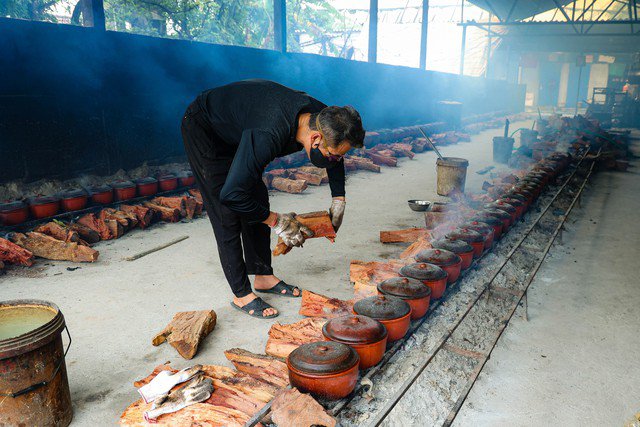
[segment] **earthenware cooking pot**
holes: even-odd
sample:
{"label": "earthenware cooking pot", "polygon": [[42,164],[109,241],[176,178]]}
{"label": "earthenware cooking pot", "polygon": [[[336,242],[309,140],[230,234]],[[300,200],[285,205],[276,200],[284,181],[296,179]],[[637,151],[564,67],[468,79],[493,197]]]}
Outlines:
{"label": "earthenware cooking pot", "polygon": [[510,214],[511,224],[515,224],[518,218],[518,214],[517,209],[513,206],[503,201],[497,200],[495,202],[487,204],[483,207],[488,208],[492,208],[499,209]]}
{"label": "earthenware cooking pot", "polygon": [[287,358],[290,384],[303,392],[308,392],[314,395],[330,399],[340,399],[350,394],[355,387],[358,377],[359,357],[357,352],[352,347],[338,342],[328,341],[321,341],[302,345],[291,352]]}
{"label": "earthenware cooking pot", "polygon": [[472,246],[474,250],[473,254],[474,258],[478,258],[482,255],[484,248],[484,243],[485,239],[482,234],[474,230],[466,228],[458,228],[448,233],[445,237],[449,239],[455,239],[464,241],[468,243]]}
{"label": "earthenware cooking pot", "polygon": [[175,190],[178,186],[178,178],[174,175],[168,174],[170,175],[163,175],[158,177],[158,182],[160,190],[164,192],[171,191]]}
{"label": "earthenware cooking pot", "polygon": [[456,239],[449,239],[445,238],[432,242],[432,247],[438,249],[444,249],[452,252],[458,255],[462,260],[461,269],[464,270],[468,269],[471,265],[473,260],[474,249],[471,245],[464,241]]}
{"label": "earthenware cooking pot", "polygon": [[490,215],[495,217],[499,219],[503,222],[503,233],[505,233],[509,228],[512,222],[512,217],[510,214],[503,210],[495,208],[486,208],[481,211],[482,214]]}
{"label": "earthenware cooking pot", "polygon": [[477,221],[472,221],[465,223],[462,227],[475,231],[481,234],[484,239],[484,243],[483,250],[491,249],[494,239],[494,231],[493,227],[486,223],[481,222]]}
{"label": "earthenware cooking pot", "polygon": [[472,217],[470,220],[487,224],[492,227],[493,231],[493,240],[496,241],[501,237],[503,230],[503,222],[501,219],[486,213],[484,214],[480,212]]}
{"label": "earthenware cooking pot", "polygon": [[85,208],[88,202],[89,195],[83,190],[78,189],[65,192],[60,194],[60,204],[63,210],[66,212],[81,210]]}
{"label": "earthenware cooking pot", "polygon": [[436,299],[441,298],[446,289],[447,277],[447,273],[442,269],[434,264],[424,263],[414,263],[403,267],[399,270],[402,276],[419,280],[423,283],[431,288],[431,298]]}
{"label": "earthenware cooking pot", "polygon": [[450,284],[454,283],[458,278],[460,274],[462,265],[462,258],[453,252],[443,249],[427,249],[419,252],[415,257],[416,261],[428,263],[436,265],[444,270],[447,274],[447,283]]}
{"label": "earthenware cooking pot", "polygon": [[29,202],[31,215],[36,219],[40,219],[53,216],[57,214],[59,209],[59,201],[58,197],[50,196],[46,197],[38,197],[30,200]]}
{"label": "earthenware cooking pot", "polygon": [[151,177],[147,177],[136,180],[137,192],[139,196],[144,197],[155,195],[158,191],[158,182],[155,178]]}
{"label": "earthenware cooking pot", "polygon": [[384,325],[388,333],[388,343],[391,343],[404,337],[409,329],[410,325],[411,306],[405,301],[399,298],[385,295],[377,295],[357,301],[354,305],[353,310],[356,314],[370,317],[379,321]]}
{"label": "earthenware cooking pot", "polygon": [[411,308],[411,320],[422,318],[427,313],[429,306],[432,290],[430,287],[419,280],[406,277],[400,278],[390,278],[377,285],[378,292],[383,295],[401,298],[409,304]]}
{"label": "earthenware cooking pot", "polygon": [[114,190],[115,200],[120,201],[128,200],[134,198],[136,195],[136,184],[130,181],[120,181],[115,183],[111,184],[111,186]]}
{"label": "earthenware cooking pot", "polygon": [[91,195],[91,199],[93,203],[100,204],[112,204],[114,197],[114,193],[112,188],[107,185],[102,185],[104,186],[93,187],[88,190]]}
{"label": "earthenware cooking pot", "polygon": [[0,225],[11,226],[20,224],[27,220],[29,213],[29,208],[24,202],[20,201],[11,202],[0,204]]}
{"label": "earthenware cooking pot", "polygon": [[328,321],[323,327],[323,334],[326,340],[333,341],[348,345],[354,349],[358,354],[360,358],[360,369],[366,369],[375,365],[382,360],[386,349],[387,339],[388,334],[386,328],[379,321],[365,316],[355,315],[348,315],[335,318]]}
{"label": "earthenware cooking pot", "polygon": [[195,183],[195,177],[194,177],[192,172],[188,171],[189,172],[184,172],[178,176],[179,181],[179,185],[183,187],[190,187],[194,185]]}

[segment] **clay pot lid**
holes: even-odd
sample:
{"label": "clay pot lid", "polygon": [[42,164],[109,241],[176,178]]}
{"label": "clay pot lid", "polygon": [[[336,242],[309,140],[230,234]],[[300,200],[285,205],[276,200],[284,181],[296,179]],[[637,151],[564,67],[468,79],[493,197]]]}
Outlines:
{"label": "clay pot lid", "polygon": [[431,288],[429,287],[419,280],[406,277],[400,278],[390,278],[377,285],[378,291],[383,294],[393,296],[404,299],[414,299],[423,298],[431,294]]}
{"label": "clay pot lid", "polygon": [[508,195],[497,200],[500,202],[503,202],[515,207],[520,207],[524,205],[523,201],[519,199],[510,197]]}
{"label": "clay pot lid", "polygon": [[502,219],[509,219],[512,217],[509,213],[504,210],[493,207],[483,209],[482,213],[487,213],[485,214],[489,215]]}
{"label": "clay pot lid", "polygon": [[133,182],[129,181],[118,181],[111,184],[110,185],[111,187],[115,189],[123,189],[128,188],[135,187],[135,184]]}
{"label": "clay pot lid", "polygon": [[461,258],[456,254],[448,250],[442,249],[426,249],[419,252],[415,257],[416,261],[420,262],[424,262],[434,264],[440,266],[447,266],[454,265],[461,262]]}
{"label": "clay pot lid", "polygon": [[493,227],[487,223],[481,221],[475,220],[473,220],[464,224],[463,223],[463,228],[467,228],[471,230],[473,230],[481,234],[484,234],[493,233]]}
{"label": "clay pot lid", "polygon": [[301,345],[290,353],[287,359],[287,363],[294,369],[303,373],[318,374],[332,374],[342,372],[352,368],[359,363],[359,357],[356,351],[348,345],[332,341],[324,341],[311,343]]}
{"label": "clay pot lid", "polygon": [[191,171],[183,171],[175,175],[179,178],[186,178],[193,177],[193,172]]}
{"label": "clay pot lid", "polygon": [[323,335],[327,338],[345,343],[354,344],[367,344],[379,342],[387,336],[387,330],[380,322],[367,316],[355,315],[346,315],[329,320],[323,327]]}
{"label": "clay pot lid", "polygon": [[465,253],[473,251],[473,247],[468,243],[462,240],[445,238],[432,242],[432,247],[434,248],[447,250],[457,254]]}
{"label": "clay pot lid", "polygon": [[158,176],[158,181],[167,181],[177,179],[177,176],[173,174],[163,174]]}
{"label": "clay pot lid", "polygon": [[504,198],[507,199],[512,199],[518,200],[524,203],[528,200],[527,197],[519,193],[514,190],[511,190],[506,193],[505,192]]}
{"label": "clay pot lid", "polygon": [[529,186],[539,186],[543,185],[543,181],[540,178],[531,176],[527,176],[520,180],[519,183]]}
{"label": "clay pot lid", "polygon": [[476,242],[480,242],[484,241],[483,235],[475,230],[468,228],[458,228],[448,233],[445,237],[449,239],[455,239],[464,241],[468,243]]}
{"label": "clay pot lid", "polygon": [[503,201],[497,200],[497,201],[485,205],[486,208],[495,208],[511,214],[515,213],[517,209],[513,206]]}
{"label": "clay pot lid", "polygon": [[353,309],[357,314],[370,317],[377,320],[391,320],[403,317],[410,313],[411,308],[408,303],[397,297],[382,295],[377,295],[360,300],[355,303]]}
{"label": "clay pot lid", "polygon": [[446,277],[447,273],[441,268],[436,265],[428,263],[415,263],[405,266],[400,269],[400,274],[404,276],[412,278],[423,281],[434,281],[442,279]]}
{"label": "clay pot lid", "polygon": [[17,210],[26,208],[26,204],[24,202],[20,201],[10,201],[12,202],[0,203],[0,212],[9,212]]}
{"label": "clay pot lid", "polygon": [[110,192],[113,190],[111,186],[104,184],[106,185],[95,186],[88,189],[89,194],[93,195],[101,193]]}
{"label": "clay pot lid", "polygon": [[71,190],[60,193],[60,198],[63,199],[72,199],[82,197],[87,197],[87,194],[84,190],[80,189],[73,189],[75,190]]}
{"label": "clay pot lid", "polygon": [[531,190],[523,187],[515,187],[509,191],[515,194],[520,195],[526,198],[530,198],[534,195],[533,194]]}
{"label": "clay pot lid", "polygon": [[138,179],[134,182],[138,185],[154,184],[158,182],[155,178],[151,177],[146,177]]}
{"label": "clay pot lid", "polygon": [[40,205],[52,203],[57,203],[60,199],[56,196],[38,196],[40,197],[35,197],[30,199],[29,202],[30,205]]}
{"label": "clay pot lid", "polygon": [[483,223],[493,227],[494,226],[500,226],[504,223],[498,218],[489,214],[483,214],[481,213],[471,218],[471,221]]}

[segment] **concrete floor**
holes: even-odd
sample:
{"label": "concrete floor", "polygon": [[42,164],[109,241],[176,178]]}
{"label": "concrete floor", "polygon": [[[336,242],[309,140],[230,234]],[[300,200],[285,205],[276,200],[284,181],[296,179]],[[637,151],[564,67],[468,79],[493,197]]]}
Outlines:
{"label": "concrete floor", "polygon": [[[131,382],[149,373],[155,365],[171,360],[176,368],[195,363],[228,364],[222,352],[233,346],[263,353],[270,321],[249,318],[230,308],[231,295],[219,265],[215,243],[208,219],[204,218],[188,223],[157,225],[146,231],[135,231],[116,241],[101,243],[95,247],[101,251],[100,262],[69,272],[70,263],[40,261],[37,268],[13,271],[0,279],[0,299],[35,298],[53,301],[61,307],[74,340],[66,361],[74,406],[74,426],[114,424],[125,407],[138,397]],[[586,412],[614,413],[619,421],[628,418],[640,405],[629,397],[617,406],[609,403],[630,395],[634,336],[639,324],[636,314],[640,293],[631,277],[614,284],[616,293],[596,294],[596,285],[613,277],[601,265],[625,266],[636,254],[639,239],[633,223],[619,231],[609,226],[634,219],[630,215],[639,202],[631,197],[639,184],[635,173],[622,174],[601,174],[585,200],[584,219],[571,226],[566,239],[583,238],[586,243],[565,244],[577,250],[565,255],[558,249],[530,295],[530,322],[510,327],[484,372],[500,377],[509,370],[494,367],[506,344],[511,353],[525,351],[524,356],[532,361],[523,371],[522,382],[490,382],[483,373],[458,421],[467,424],[512,423],[534,424],[551,408],[548,402],[530,399],[544,393],[544,387],[527,397],[522,390],[543,378],[553,378],[552,400],[558,407],[564,402],[564,411],[558,414],[558,422],[586,417]],[[347,186],[348,212],[335,245],[319,239],[274,260],[275,273],[289,282],[314,291],[345,299],[353,297],[347,270],[351,259],[369,260],[396,257],[401,248],[378,243],[379,230],[422,226],[422,216],[407,209],[406,199],[435,197],[435,155],[431,152],[418,155],[413,161],[401,160],[399,168],[384,168],[381,174],[362,172],[349,175]],[[218,313],[218,324],[192,361],[183,361],[168,344],[153,348],[151,341],[177,311],[213,309]],[[470,158],[467,189],[479,190],[484,178],[474,172],[492,164],[490,142],[501,130],[489,130],[473,137],[473,141],[443,148],[444,155]],[[300,195],[277,193],[271,195],[272,210],[304,212],[329,208],[330,198],[327,185]],[[299,300],[267,296],[267,300],[283,312],[276,320],[285,323],[298,320]],[[190,239],[130,263],[121,259],[185,234]],[[573,280],[563,258],[585,263],[575,271],[583,276]],[[533,328],[544,311],[551,318],[536,329],[542,337],[522,328]],[[621,209],[603,222],[603,210],[614,206]],[[574,283],[590,291],[584,294],[564,289]],[[568,360],[562,350],[570,339],[580,339],[579,347],[573,342],[565,348],[573,354]],[[524,411],[502,394],[528,405]],[[513,129],[531,126],[531,122],[512,123]],[[587,345],[604,349],[594,357]],[[533,359],[533,350],[548,357]],[[557,364],[555,370],[542,369],[553,362]],[[513,385],[511,395],[505,391],[507,384]],[[618,368],[626,374],[618,381]],[[576,364],[581,363],[588,369],[579,370]],[[630,181],[624,189],[620,180]],[[594,246],[593,240],[607,239]],[[480,386],[491,386],[480,393]]]}
{"label": "concrete floor", "polygon": [[[570,216],[563,244],[556,245],[529,289],[528,322],[516,315],[497,345],[456,420],[456,426],[529,426],[546,425],[569,426],[621,426],[640,410],[638,340],[640,328],[640,281],[636,270],[640,249],[640,232],[637,223],[640,206],[640,177],[637,166],[626,173],[602,172],[595,175],[582,200],[582,208],[576,208]],[[637,141],[633,148],[637,154],[640,146]]]}

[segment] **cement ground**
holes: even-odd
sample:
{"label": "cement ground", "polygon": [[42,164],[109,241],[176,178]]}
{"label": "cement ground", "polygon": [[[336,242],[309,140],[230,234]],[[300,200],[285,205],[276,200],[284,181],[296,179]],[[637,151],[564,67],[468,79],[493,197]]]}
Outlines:
{"label": "cement ground", "polygon": [[[100,262],[70,272],[66,269],[76,265],[60,262],[39,262],[37,268],[13,271],[0,279],[0,299],[33,298],[51,300],[61,307],[74,340],[67,360],[74,410],[74,426],[114,425],[123,409],[138,397],[131,382],[149,373],[155,365],[171,360],[177,368],[196,363],[228,364],[222,352],[229,347],[241,347],[263,353],[270,321],[248,318],[229,307],[231,295],[219,265],[215,243],[208,218],[189,223],[158,225],[146,231],[135,231],[116,241],[99,244]],[[530,296],[529,323],[517,322],[508,329],[460,415],[459,424],[541,424],[563,424],[567,419],[595,424],[604,418],[586,418],[589,413],[609,414],[604,424],[629,418],[640,405],[633,391],[635,339],[639,324],[637,310],[640,294],[631,266],[638,250],[638,233],[634,219],[640,203],[632,197],[639,187],[637,172],[622,174],[600,174],[583,202],[584,210],[572,217],[576,222],[565,235],[565,249],[556,249]],[[281,278],[316,292],[347,299],[353,296],[347,272],[351,258],[369,260],[396,257],[401,248],[379,244],[378,230],[422,226],[422,216],[409,210],[405,200],[415,198],[435,199],[435,155],[431,151],[401,162],[398,168],[384,168],[381,174],[362,172],[349,175],[347,186],[348,212],[335,245],[319,239],[274,260],[274,269]],[[192,361],[182,360],[170,346],[152,347],[151,338],[179,311],[213,308],[218,314],[218,324]],[[467,189],[479,190],[485,178],[474,173],[491,164],[491,138],[501,130],[489,130],[473,137],[473,141],[443,148],[445,155],[470,158]],[[327,185],[300,195],[277,193],[271,195],[272,210],[304,212],[329,208],[330,198]],[[299,300],[269,296],[264,298],[283,312],[277,322],[298,321]],[[121,259],[185,234],[190,239],[130,263]],[[553,403],[559,412],[557,419],[543,418]],[[549,318],[532,330],[544,313]],[[513,130],[531,123],[512,123]],[[616,278],[613,268],[627,276]],[[496,368],[500,354],[505,362]],[[494,375],[502,380],[498,383],[490,381]],[[568,239],[582,239],[572,245]]]}

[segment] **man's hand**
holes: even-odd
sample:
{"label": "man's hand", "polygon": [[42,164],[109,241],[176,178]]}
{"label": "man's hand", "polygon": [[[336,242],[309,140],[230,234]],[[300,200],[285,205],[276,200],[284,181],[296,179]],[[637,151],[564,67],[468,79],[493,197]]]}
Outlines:
{"label": "man's hand", "polygon": [[314,234],[312,230],[299,222],[295,217],[296,213],[290,213],[286,214],[276,214],[277,218],[274,226],[273,227],[274,231],[283,241],[288,247],[296,246],[298,247],[302,245],[307,238],[313,237]]}
{"label": "man's hand", "polygon": [[346,200],[342,197],[337,197],[332,199],[332,203],[329,212],[334,230],[337,232],[341,225],[343,220],[344,212],[346,204]]}

